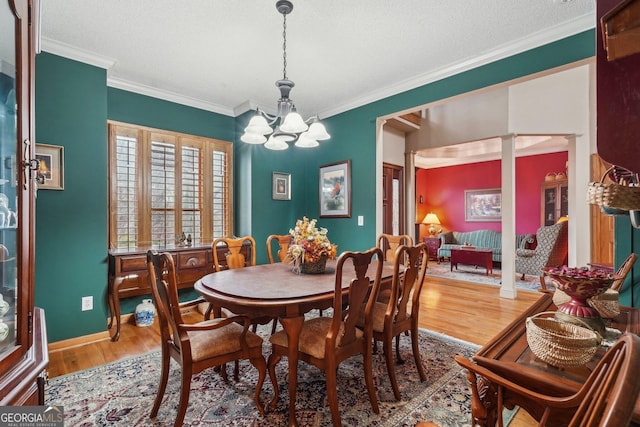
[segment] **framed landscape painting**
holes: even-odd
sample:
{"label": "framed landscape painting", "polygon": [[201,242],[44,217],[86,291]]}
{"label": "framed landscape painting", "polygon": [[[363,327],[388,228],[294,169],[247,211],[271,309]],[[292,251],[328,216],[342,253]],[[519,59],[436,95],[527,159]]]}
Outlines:
{"label": "framed landscape painting", "polygon": [[319,168],[319,195],[320,217],[351,217],[350,163],[350,160],[324,165]]}
{"label": "framed landscape painting", "polygon": [[501,188],[490,188],[492,189],[465,190],[465,221],[470,222],[495,222],[501,220]]}

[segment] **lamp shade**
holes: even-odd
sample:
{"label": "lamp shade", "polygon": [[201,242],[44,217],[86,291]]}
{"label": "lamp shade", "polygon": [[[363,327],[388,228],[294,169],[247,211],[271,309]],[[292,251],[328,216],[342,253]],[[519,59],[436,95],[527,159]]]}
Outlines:
{"label": "lamp shade", "polygon": [[252,117],[248,125],[245,129],[245,133],[251,133],[255,134],[266,135],[272,133],[273,129],[269,125],[267,121],[264,117],[258,114]]}
{"label": "lamp shade", "polygon": [[267,148],[271,150],[284,150],[288,149],[288,144],[281,138],[280,137],[271,135],[267,141],[265,145],[265,148]]}
{"label": "lamp shade", "polygon": [[309,137],[309,132],[307,131],[308,132],[303,132],[299,137],[295,144],[297,147],[306,148],[311,148],[316,147],[319,145],[318,141],[314,139]]}
{"label": "lamp shade", "polygon": [[321,141],[326,140],[330,138],[330,136],[327,132],[323,124],[319,122],[314,122],[309,126],[308,135],[312,140]]}
{"label": "lamp shade", "polygon": [[439,225],[441,224],[436,214],[430,212],[430,213],[427,214],[423,220],[422,223],[427,224],[432,224]]}
{"label": "lamp shade", "polygon": [[306,131],[308,128],[308,126],[297,112],[289,112],[285,117],[283,121],[280,126],[280,130],[286,133],[298,133]]}

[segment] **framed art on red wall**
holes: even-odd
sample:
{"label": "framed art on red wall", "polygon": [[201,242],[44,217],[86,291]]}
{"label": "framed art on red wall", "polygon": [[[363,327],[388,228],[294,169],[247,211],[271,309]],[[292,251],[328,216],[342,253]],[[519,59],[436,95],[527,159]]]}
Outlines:
{"label": "framed art on red wall", "polygon": [[465,190],[465,221],[472,222],[493,222],[501,220],[501,188],[492,188],[490,189]]}

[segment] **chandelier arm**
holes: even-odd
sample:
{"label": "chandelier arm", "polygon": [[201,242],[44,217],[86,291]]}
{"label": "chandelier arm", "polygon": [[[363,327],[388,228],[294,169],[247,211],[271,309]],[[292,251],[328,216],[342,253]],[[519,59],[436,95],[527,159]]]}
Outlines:
{"label": "chandelier arm", "polygon": [[256,108],[256,113],[259,114],[265,118],[270,126],[272,126],[276,123],[279,118],[279,116],[269,114],[259,108]]}

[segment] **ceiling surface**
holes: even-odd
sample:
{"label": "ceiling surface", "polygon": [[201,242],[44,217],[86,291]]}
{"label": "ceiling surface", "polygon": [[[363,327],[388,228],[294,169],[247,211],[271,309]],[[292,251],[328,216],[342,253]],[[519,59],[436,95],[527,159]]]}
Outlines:
{"label": "ceiling surface", "polygon": [[[595,0],[293,0],[294,10],[287,18],[287,77],[296,83],[291,96],[303,118],[316,114],[326,117],[583,31],[595,27]],[[279,95],[274,81],[283,78],[282,37],[282,16],[275,9],[275,0],[43,0],[41,4],[41,50],[107,68],[107,85],[234,116],[256,107],[274,113]]]}

